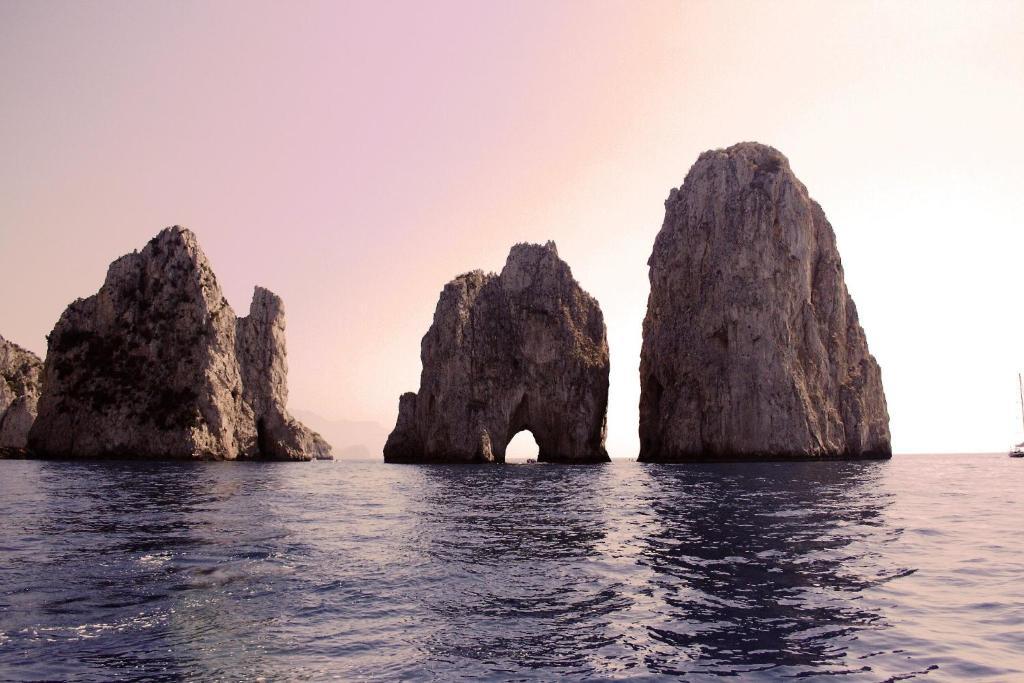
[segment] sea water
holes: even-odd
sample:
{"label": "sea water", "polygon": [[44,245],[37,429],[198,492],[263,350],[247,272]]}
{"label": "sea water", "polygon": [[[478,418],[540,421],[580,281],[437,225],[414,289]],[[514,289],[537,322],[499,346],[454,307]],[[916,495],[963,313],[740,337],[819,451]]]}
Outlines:
{"label": "sea water", "polygon": [[258,463],[0,462],[0,680],[355,679],[653,679],[675,676],[694,681],[729,677],[755,681],[798,677],[813,680],[1024,680],[1024,461],[1000,456],[919,455],[878,462],[651,465],[622,461],[606,465],[404,466],[374,462]]}

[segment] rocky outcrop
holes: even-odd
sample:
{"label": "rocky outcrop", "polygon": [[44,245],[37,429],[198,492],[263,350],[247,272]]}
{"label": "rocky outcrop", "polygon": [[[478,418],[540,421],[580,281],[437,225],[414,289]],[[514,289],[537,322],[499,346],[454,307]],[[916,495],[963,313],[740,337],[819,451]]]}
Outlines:
{"label": "rocky outcrop", "polygon": [[543,246],[527,244],[514,245],[500,276],[476,271],[464,274],[447,284],[441,294],[431,326],[421,343],[422,372],[419,392],[401,395],[397,423],[384,448],[386,462],[504,462],[506,446],[516,433],[529,429],[538,444],[540,462],[596,462],[609,460],[604,445],[609,369],[608,347],[602,313],[597,302],[577,285],[567,264],[559,258],[553,241]]}
{"label": "rocky outcrop", "polygon": [[871,355],[852,300],[847,291],[834,233],[820,206],[810,198],[781,152],[757,143],[742,143],[727,149],[705,152],[690,170],[681,188],[672,190],[666,203],[666,216],[649,261],[651,287],[641,352],[640,459],[646,461],[771,458],[890,457],[891,453],[887,408],[878,364]]}
{"label": "rocky outcrop", "polygon": [[40,379],[43,363],[35,354],[7,340],[0,336],[0,448],[25,448],[29,430],[35,419],[40,391]]}
{"label": "rocky outcrop", "polygon": [[329,456],[329,445],[289,416],[284,407],[287,397],[283,306],[278,296],[257,287],[249,317],[238,319],[225,299],[210,266],[193,233],[177,226],[163,230],[141,250],[120,258],[110,266],[104,284],[96,295],[73,302],[64,312],[49,338],[38,417],[29,435],[29,447],[42,456],[216,459],[257,459],[304,460]]}
{"label": "rocky outcrop", "polygon": [[318,459],[331,459],[331,447],[316,433],[311,431],[287,413],[287,368],[285,354],[285,322],[283,301],[277,295],[261,287],[256,287],[248,316],[236,321],[236,353],[241,371],[244,401],[251,407],[256,417],[257,447],[263,457],[278,460],[305,459],[308,455]]}

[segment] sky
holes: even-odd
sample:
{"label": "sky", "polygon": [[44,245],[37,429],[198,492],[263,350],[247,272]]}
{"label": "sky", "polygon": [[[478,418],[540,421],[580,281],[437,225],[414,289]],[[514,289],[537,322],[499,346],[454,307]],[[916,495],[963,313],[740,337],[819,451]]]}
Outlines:
{"label": "sky", "polygon": [[96,292],[112,259],[141,247],[163,227],[180,223],[196,231],[233,309],[244,315],[256,284],[270,288],[286,300],[290,405],[331,419],[372,420],[393,427],[400,393],[419,386],[419,346],[444,283],[468,270],[499,271],[513,243],[554,241],[582,287],[598,298],[605,315],[612,359],[607,444],[612,457],[636,456],[641,330],[649,287],[646,262],[663,219],[664,201],[702,151],[753,139],[780,149],[836,230],[849,289],[882,372],[896,452],[999,451],[1024,438],[1016,375],[1024,366],[1021,259],[1024,248],[1024,2],[611,2],[582,0],[497,2],[63,2],[0,0],[0,267],[5,285],[0,302],[0,335],[43,355],[47,335],[67,303]]}

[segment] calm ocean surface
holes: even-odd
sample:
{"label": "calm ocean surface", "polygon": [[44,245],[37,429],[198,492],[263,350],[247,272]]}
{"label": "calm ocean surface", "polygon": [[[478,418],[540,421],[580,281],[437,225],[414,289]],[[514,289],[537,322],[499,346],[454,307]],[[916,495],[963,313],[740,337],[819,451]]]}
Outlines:
{"label": "calm ocean surface", "polygon": [[673,675],[695,681],[738,676],[741,681],[796,678],[856,681],[1024,680],[1024,460],[979,456],[898,456],[889,462],[656,465],[619,462],[610,465],[408,466],[345,462],[296,464],[155,464],[0,461],[0,680],[215,679],[654,679]]}

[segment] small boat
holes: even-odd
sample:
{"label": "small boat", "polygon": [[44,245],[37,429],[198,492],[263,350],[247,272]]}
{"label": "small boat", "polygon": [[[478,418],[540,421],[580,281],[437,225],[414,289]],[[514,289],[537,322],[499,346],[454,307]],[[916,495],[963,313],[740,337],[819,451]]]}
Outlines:
{"label": "small boat", "polygon": [[[1009,456],[1015,458],[1024,458],[1024,441],[1015,445],[1013,449],[1009,452]],[[1022,420],[1022,424],[1024,424],[1024,381],[1022,378],[1021,373],[1018,373],[1018,380],[1021,402]]]}

